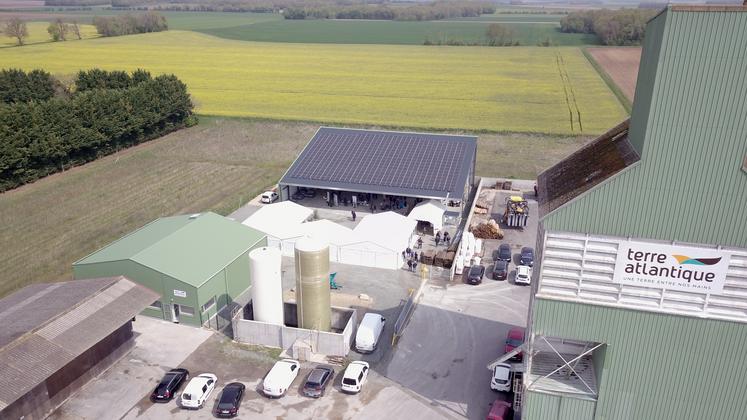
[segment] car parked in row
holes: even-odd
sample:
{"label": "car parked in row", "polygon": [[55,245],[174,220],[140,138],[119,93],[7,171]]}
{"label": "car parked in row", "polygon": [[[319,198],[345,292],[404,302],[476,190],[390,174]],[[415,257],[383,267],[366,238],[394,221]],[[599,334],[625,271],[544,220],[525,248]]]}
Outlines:
{"label": "car parked in row", "polygon": [[278,398],[283,396],[296,378],[300,370],[300,364],[298,361],[290,359],[281,359],[283,360],[277,361],[265,377],[263,381],[263,393],[267,396],[273,398]]}
{"label": "car parked in row", "polygon": [[481,284],[484,276],[485,271],[485,267],[481,265],[475,265],[473,264],[470,268],[467,275],[467,283],[474,285]]}
{"label": "car parked in row", "polygon": [[524,265],[517,266],[515,281],[516,284],[520,284],[529,285],[531,281],[532,271],[531,267]]}
{"label": "car parked in row", "polygon": [[180,403],[183,408],[194,409],[201,409],[214,389],[217,381],[216,375],[209,373],[203,373],[193,378],[187,385],[181,395],[180,399]]}
{"label": "car parked in row", "polygon": [[323,365],[318,365],[310,372],[302,389],[303,395],[313,398],[319,398],[323,396],[327,386],[332,380],[334,376],[334,370],[331,366]]}
{"label": "car parked in row", "polygon": [[492,390],[503,392],[508,392],[511,390],[510,375],[511,368],[509,364],[501,363],[496,365],[493,371],[493,375],[491,379],[490,386]]}
{"label": "car parked in row", "polygon": [[499,247],[494,253],[493,258],[494,260],[498,260],[505,261],[510,263],[512,259],[511,246],[506,243],[502,243]]}
{"label": "car parked in row", "polygon": [[369,365],[367,362],[359,361],[352,361],[347,367],[343,375],[343,378],[341,382],[341,390],[346,393],[356,394],[360,392],[364,383],[366,382],[369,371]]}
{"label": "car parked in row", "polygon": [[534,257],[534,249],[530,247],[524,247],[521,249],[520,260],[520,265],[524,265],[526,266],[533,267]]}
{"label": "car parked in row", "polygon": [[166,373],[152,393],[150,398],[154,402],[167,402],[172,400],[183,382],[185,382],[189,377],[189,373],[188,369],[178,368],[176,369],[172,369]]}
{"label": "car parked in row", "polygon": [[223,390],[216,408],[216,415],[220,417],[233,417],[238,415],[238,411],[245,391],[245,385],[238,382],[234,382],[226,385]]}
{"label": "car parked in row", "polygon": [[493,280],[506,280],[508,275],[508,271],[509,263],[505,261],[500,260],[496,260],[494,264],[493,273]]}

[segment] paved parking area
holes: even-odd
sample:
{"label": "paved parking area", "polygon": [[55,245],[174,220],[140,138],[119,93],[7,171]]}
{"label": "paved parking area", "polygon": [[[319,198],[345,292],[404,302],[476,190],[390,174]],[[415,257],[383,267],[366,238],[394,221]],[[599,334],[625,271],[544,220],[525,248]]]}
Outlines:
{"label": "paved parking area", "polygon": [[143,396],[150,393],[166,371],[179,365],[203,343],[213,335],[213,331],[181,325],[139,315],[133,325],[135,335],[135,347],[118,362],[97,378],[90,382],[49,417],[51,419],[111,419],[120,418],[142,400]]}

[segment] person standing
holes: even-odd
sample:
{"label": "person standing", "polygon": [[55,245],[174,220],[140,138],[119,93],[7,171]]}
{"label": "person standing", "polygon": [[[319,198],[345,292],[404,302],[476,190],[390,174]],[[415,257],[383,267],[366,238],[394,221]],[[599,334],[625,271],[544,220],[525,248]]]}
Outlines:
{"label": "person standing", "polygon": [[412,260],[409,260],[408,258],[407,263],[408,267],[408,271],[412,271]]}
{"label": "person standing", "polygon": [[441,236],[440,232],[437,232],[435,236],[435,242],[437,248],[441,240]]}
{"label": "person standing", "polygon": [[418,249],[422,249],[422,246],[423,242],[421,237],[418,237],[417,244]]}
{"label": "person standing", "polygon": [[356,214],[355,210],[351,210],[352,219],[355,223],[356,219]]}
{"label": "person standing", "polygon": [[417,262],[418,260],[418,256],[417,252],[414,251],[413,254],[413,261]]}

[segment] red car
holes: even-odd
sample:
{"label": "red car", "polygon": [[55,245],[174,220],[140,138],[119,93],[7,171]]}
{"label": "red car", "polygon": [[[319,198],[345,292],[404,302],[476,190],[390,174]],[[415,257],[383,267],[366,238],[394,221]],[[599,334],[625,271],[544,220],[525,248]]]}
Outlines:
{"label": "red car", "polygon": [[[509,330],[505,343],[504,353],[508,353],[512,351],[523,344],[525,337],[525,328],[513,328]],[[522,353],[518,353],[513,359],[518,360],[522,360]]]}
{"label": "red car", "polygon": [[487,416],[486,415],[486,420],[508,420],[512,417],[511,408],[511,404],[505,401],[498,399],[491,404],[491,408]]}

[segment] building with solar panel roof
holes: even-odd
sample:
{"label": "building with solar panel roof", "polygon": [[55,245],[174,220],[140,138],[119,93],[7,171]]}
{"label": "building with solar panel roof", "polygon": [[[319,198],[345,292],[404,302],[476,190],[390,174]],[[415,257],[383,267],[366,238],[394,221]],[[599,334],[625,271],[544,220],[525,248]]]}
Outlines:
{"label": "building with solar panel roof", "polygon": [[459,218],[473,188],[477,142],[477,137],[468,136],[321,127],[278,183],[281,200],[301,200],[310,196],[323,198],[322,205],[343,206],[355,200],[356,204],[380,211],[391,210],[389,197],[398,197],[401,205],[412,207],[416,201],[431,199],[439,200],[447,205],[447,216]]}

